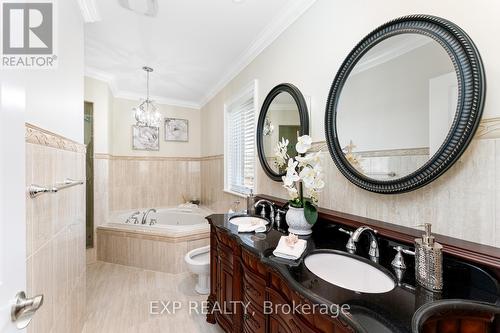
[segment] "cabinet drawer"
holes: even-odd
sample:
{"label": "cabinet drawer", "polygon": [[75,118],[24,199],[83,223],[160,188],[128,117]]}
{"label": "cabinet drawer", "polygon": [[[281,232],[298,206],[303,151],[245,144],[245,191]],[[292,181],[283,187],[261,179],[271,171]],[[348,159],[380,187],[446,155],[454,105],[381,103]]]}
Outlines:
{"label": "cabinet drawer", "polygon": [[[272,319],[270,323],[270,332],[274,333],[277,332],[304,333],[315,333],[318,332],[308,326],[305,322],[301,320],[297,314],[290,313],[281,311],[280,312],[278,308],[278,313],[274,313],[269,317]],[[269,288],[268,287],[269,300],[273,305],[273,309],[276,309],[276,305],[290,304],[285,299],[280,296],[277,292]]]}
{"label": "cabinet drawer", "polygon": [[235,241],[225,230],[217,229],[216,232],[219,244],[223,244],[228,247],[231,248],[232,248],[236,246],[236,242]]}
{"label": "cabinet drawer", "polygon": [[220,260],[225,262],[231,266],[233,265],[233,257],[232,250],[229,248],[219,243],[217,250],[217,254],[218,254]]}
{"label": "cabinet drawer", "polygon": [[243,269],[243,292],[245,296],[249,298],[252,302],[256,303],[259,307],[263,306],[265,299],[265,291],[266,285],[264,280],[260,278],[256,275],[251,273],[247,269]]}
{"label": "cabinet drawer", "polygon": [[265,333],[266,329],[266,324],[265,317],[262,312],[258,310],[251,305],[247,309],[247,313],[243,313],[243,327],[245,332],[252,333]]}
{"label": "cabinet drawer", "polygon": [[267,270],[266,266],[262,263],[258,257],[247,250],[246,249],[242,249],[241,256],[244,268],[251,271],[253,273],[262,278],[266,277]]}

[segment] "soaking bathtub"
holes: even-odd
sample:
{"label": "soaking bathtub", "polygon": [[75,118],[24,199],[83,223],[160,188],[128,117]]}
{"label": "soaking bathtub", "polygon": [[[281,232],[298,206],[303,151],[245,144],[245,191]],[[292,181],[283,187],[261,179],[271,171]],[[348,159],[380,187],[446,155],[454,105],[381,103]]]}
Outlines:
{"label": "soaking bathtub", "polygon": [[[168,207],[166,208],[158,208],[156,213],[150,211],[146,224],[141,224],[143,210],[138,217],[139,224],[126,223],[127,219],[136,211],[123,211],[112,214],[107,223],[96,228],[97,250],[97,260],[169,273],[179,273],[187,271],[187,267],[184,261],[184,255],[190,250],[210,244],[210,227],[205,217],[211,214],[210,210],[200,207],[187,208],[181,207]],[[149,225],[151,218],[156,219],[156,224]]]}
{"label": "soaking bathtub", "polygon": [[[139,225],[132,222],[126,223],[127,219],[136,211],[119,212],[112,215],[107,226],[112,228],[116,228],[126,230],[135,230],[146,233],[155,234],[159,234],[172,237],[179,236],[185,236],[203,232],[208,232],[209,228],[208,221],[204,218],[212,213],[209,210],[201,207],[193,208],[185,208],[173,207],[169,208],[158,208],[156,213],[150,212],[147,219],[146,224],[141,224],[141,220],[143,211],[138,216]],[[152,218],[157,220],[154,225],[149,225],[149,222]]]}

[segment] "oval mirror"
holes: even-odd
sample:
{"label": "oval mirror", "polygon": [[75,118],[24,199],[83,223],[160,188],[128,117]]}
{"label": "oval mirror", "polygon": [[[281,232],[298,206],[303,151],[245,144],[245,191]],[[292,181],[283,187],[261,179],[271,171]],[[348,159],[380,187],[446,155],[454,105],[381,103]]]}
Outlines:
{"label": "oval mirror", "polygon": [[412,16],[393,21],[379,28],[365,38],[351,53],[343,64],[334,82],[328,99],[325,123],[329,149],[335,162],[343,174],[356,185],[371,191],[382,193],[395,193],[407,191],[423,186],[436,178],[449,168],[465,150],[479,122],[483,107],[484,93],[484,76],[480,57],[468,36],[450,22],[435,17],[423,16]]}
{"label": "oval mirror", "polygon": [[273,88],[267,96],[264,102],[260,112],[257,128],[257,144],[259,159],[263,169],[270,178],[276,181],[281,181],[281,177],[285,174],[285,169],[277,166],[275,155],[275,148],[280,140],[284,139],[289,141],[289,146],[288,155],[292,157],[296,156],[295,145],[299,136],[309,134],[308,113],[306,102],[300,90],[292,84],[284,83]]}

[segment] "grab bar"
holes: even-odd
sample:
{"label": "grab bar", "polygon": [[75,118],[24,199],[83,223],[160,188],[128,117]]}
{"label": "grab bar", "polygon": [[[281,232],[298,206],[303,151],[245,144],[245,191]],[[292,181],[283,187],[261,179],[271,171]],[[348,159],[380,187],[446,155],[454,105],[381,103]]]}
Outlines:
{"label": "grab bar", "polygon": [[67,178],[63,183],[58,183],[51,187],[33,184],[28,187],[28,192],[31,198],[35,198],[45,193],[56,193],[61,190],[64,189],[78,185],[80,185],[84,184],[84,181]]}

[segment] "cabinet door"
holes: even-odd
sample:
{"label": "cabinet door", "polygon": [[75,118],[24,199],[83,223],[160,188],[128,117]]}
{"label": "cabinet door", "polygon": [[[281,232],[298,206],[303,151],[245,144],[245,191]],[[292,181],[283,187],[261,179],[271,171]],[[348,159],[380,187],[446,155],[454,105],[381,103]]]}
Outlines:
{"label": "cabinet door", "polygon": [[218,282],[219,280],[217,296],[218,294],[218,305],[221,311],[219,314],[222,317],[227,321],[229,325],[233,325],[233,314],[234,310],[232,300],[233,302],[233,276],[232,267],[228,265],[228,264],[221,260],[219,263]]}

